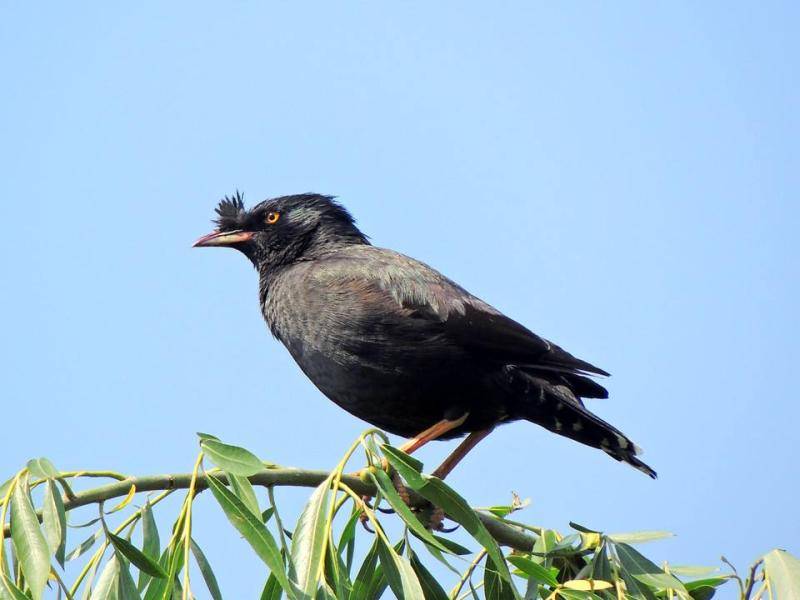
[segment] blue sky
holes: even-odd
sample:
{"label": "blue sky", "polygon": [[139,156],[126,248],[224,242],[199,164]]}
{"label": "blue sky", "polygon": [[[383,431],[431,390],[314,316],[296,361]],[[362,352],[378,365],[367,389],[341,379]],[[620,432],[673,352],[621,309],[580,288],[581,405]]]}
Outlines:
{"label": "blue sky", "polygon": [[[452,475],[452,483],[477,505],[503,502],[512,490],[532,499],[526,520],[561,529],[571,520],[604,530],[669,529],[678,537],[648,549],[654,558],[715,565],[721,553],[742,566],[776,545],[800,554],[797,518],[798,285],[800,46],[796,3],[624,3],[350,3],[346,5],[237,2],[74,6],[6,4],[0,20],[0,155],[3,208],[0,373],[3,383],[3,448],[0,469],[7,476],[32,456],[47,455],[63,469],[110,468],[135,474],[189,470],[196,452],[194,431],[210,431],[279,463],[328,469],[365,426],[322,397],[267,332],[259,313],[255,275],[248,262],[231,251],[191,250],[191,241],[207,231],[217,198],[239,188],[252,203],[279,194],[314,191],[338,195],[377,245],[387,246],[424,260],[532,329],[613,373],[610,398],[590,406],[637,441],[661,476],[655,482],[601,454],[524,423],[500,428]],[[200,541],[225,539],[231,548],[206,549],[230,597],[251,597],[262,582],[244,548],[206,499]],[[433,466],[452,445],[434,445],[421,454]]]}

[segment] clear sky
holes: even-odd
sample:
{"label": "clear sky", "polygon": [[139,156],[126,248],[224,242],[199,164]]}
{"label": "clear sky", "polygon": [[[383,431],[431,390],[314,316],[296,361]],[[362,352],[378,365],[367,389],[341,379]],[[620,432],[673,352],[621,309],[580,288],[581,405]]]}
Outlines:
{"label": "clear sky", "polygon": [[[589,406],[634,438],[661,477],[655,482],[597,452],[523,422],[498,429],[455,471],[451,482],[477,505],[504,502],[512,489],[533,501],[525,520],[564,529],[569,519],[602,530],[669,529],[678,537],[647,549],[657,559],[716,564],[721,553],[742,566],[776,545],[800,554],[798,519],[798,252],[800,9],[792,2],[350,3],[175,3],[7,4],[0,10],[0,195],[3,209],[0,374],[3,390],[2,480],[32,456],[47,455],[62,469],[109,468],[135,474],[189,470],[196,452],[195,431],[209,431],[278,463],[329,469],[365,425],[320,396],[265,328],[259,312],[255,272],[232,250],[190,250],[191,241],[208,231],[215,202],[238,187],[250,202],[281,194],[314,191],[337,195],[376,243],[424,260],[530,328],[613,373],[610,398]],[[250,598],[263,581],[245,547],[206,498],[199,534],[230,598]],[[421,452],[431,467],[453,446],[451,442]]]}

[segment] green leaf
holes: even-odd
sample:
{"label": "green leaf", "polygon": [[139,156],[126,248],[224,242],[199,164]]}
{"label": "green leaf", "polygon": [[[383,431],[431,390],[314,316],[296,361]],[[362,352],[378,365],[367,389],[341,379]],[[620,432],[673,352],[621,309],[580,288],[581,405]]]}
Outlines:
{"label": "green leaf", "polygon": [[486,600],[513,600],[518,596],[511,583],[501,577],[499,570],[491,557],[487,557],[484,572],[484,591]]}
{"label": "green leaf", "polygon": [[68,562],[80,557],[86,552],[93,547],[98,540],[103,537],[104,531],[99,529],[73,549],[66,555],[66,561]]}
{"label": "green leaf", "polygon": [[433,576],[419,560],[416,554],[412,553],[410,559],[411,565],[422,588],[425,600],[448,600],[448,595],[438,582]]}
{"label": "green leaf", "polygon": [[298,521],[292,537],[291,556],[295,571],[296,582],[301,592],[311,598],[316,591],[324,570],[326,546],[330,527],[329,514],[332,495],[330,487],[331,483],[330,479],[326,479],[315,490],[305,507]]}
{"label": "green leaf", "polygon": [[378,537],[376,536],[353,582],[353,586],[348,600],[371,600],[379,598],[383,593],[388,583],[383,575],[383,571],[378,564],[380,547],[380,543]]}
{"label": "green leaf", "polygon": [[120,564],[115,553],[108,561],[102,571],[95,587],[91,595],[91,600],[120,600],[118,590]]}
{"label": "green leaf", "polygon": [[511,564],[530,577],[534,578],[540,582],[545,583],[553,587],[558,587],[559,583],[556,577],[558,569],[548,569],[525,557],[518,555],[511,555],[506,558]]}
{"label": "green leaf", "polygon": [[153,577],[162,578],[166,578],[167,574],[163,568],[155,561],[133,545],[132,543],[108,531],[107,536],[117,551],[118,551],[142,571]]}
{"label": "green leaf", "polygon": [[783,600],[800,600],[800,560],[785,551],[776,549],[764,555],[764,572],[773,592],[773,597]]}
{"label": "green leaf", "polygon": [[603,543],[592,560],[591,567],[591,578],[594,579],[614,582],[614,577],[612,567],[608,555],[607,543]]}
{"label": "green leaf", "polygon": [[201,443],[204,441],[209,440],[220,441],[218,437],[211,434],[209,434],[201,432],[196,432],[196,434],[201,441]]}
{"label": "green leaf", "polygon": [[352,583],[349,578],[349,571],[336,547],[332,539],[332,531],[329,530],[329,537],[325,555],[325,566],[323,576],[323,584],[328,586],[333,591],[334,598],[347,598],[352,590]]}
{"label": "green leaf", "polygon": [[223,600],[216,577],[206,557],[199,546],[198,546],[193,538],[191,541],[191,549],[210,594],[213,600]]}
{"label": "green leaf", "polygon": [[716,588],[712,586],[701,586],[696,588],[689,591],[690,596],[692,600],[711,600],[714,596],[716,592]]}
{"label": "green leaf", "polygon": [[701,577],[719,571],[717,567],[681,565],[670,565],[669,568],[670,572],[676,575],[688,577]]}
{"label": "green leaf", "polygon": [[624,543],[615,543],[614,546],[618,557],[624,569],[645,585],[660,589],[672,588],[684,598],[688,598],[689,594],[682,582],[673,576],[666,573],[632,547]]}
{"label": "green leaf", "polygon": [[142,600],[137,589],[129,568],[129,564],[117,552],[116,556],[119,566],[119,572],[117,589],[118,591],[119,600]]}
{"label": "green leaf", "polygon": [[375,472],[370,471],[369,475],[373,482],[395,512],[403,521],[420,539],[442,551],[449,553],[449,548],[439,542],[412,512],[408,506],[401,498],[388,475],[382,469]]}
{"label": "green leaf", "polygon": [[602,532],[588,528],[574,522],[570,521],[569,526],[579,532],[589,534],[602,534]]}
{"label": "green leaf", "polygon": [[346,552],[346,572],[350,573],[354,554],[355,538],[355,532],[361,514],[355,507],[352,513],[342,531],[337,548],[339,553]]}
{"label": "green leaf", "polygon": [[262,522],[265,522],[262,515],[255,492],[251,483],[246,477],[229,472],[226,472],[229,482],[234,493],[253,513],[257,517],[262,518]]}
{"label": "green leaf", "polygon": [[620,576],[625,583],[626,589],[626,598],[629,597],[635,600],[657,600],[655,595],[648,586],[645,585],[641,582],[623,567],[620,567],[619,572]]}
{"label": "green leaf", "polygon": [[50,572],[50,553],[47,542],[40,528],[39,521],[31,501],[28,488],[28,478],[19,479],[12,495],[11,516],[12,539],[17,558],[34,600],[40,600],[44,591]]}
{"label": "green leaf", "polygon": [[266,582],[259,600],[280,600],[283,591],[275,576],[271,572]]}
{"label": "green leaf", "polygon": [[15,475],[4,482],[0,487],[0,501],[4,500],[15,478]]}
{"label": "green leaf", "polygon": [[44,457],[39,457],[41,458],[32,459],[27,462],[27,467],[32,476],[41,479],[54,479],[59,476],[59,472],[55,467],[51,461]]}
{"label": "green leaf", "polygon": [[219,467],[225,471],[238,475],[247,477],[259,472],[264,469],[264,466],[256,456],[244,448],[227,444],[213,439],[203,439],[201,443],[201,447],[206,455],[210,459]]}
{"label": "green leaf", "polygon": [[447,538],[436,535],[432,535],[439,543],[447,548],[449,552],[455,555],[460,556],[465,556],[473,554],[473,551]]}
{"label": "green leaf", "polygon": [[[173,597],[173,592],[176,588],[176,575],[183,566],[184,554],[183,547],[179,544],[173,544],[164,549],[158,561],[159,566],[167,573],[167,578],[151,578],[149,585],[147,587],[144,600],[166,600]],[[180,535],[182,531],[182,525],[177,533],[176,539],[180,539]]]}
{"label": "green leaf", "polygon": [[639,544],[658,540],[673,537],[673,533],[665,531],[639,531],[641,532],[620,533],[606,534],[606,537],[616,543],[635,544]]}
{"label": "green leaf", "polygon": [[402,556],[392,547],[384,541],[382,537],[378,536],[379,543],[378,550],[381,564],[389,585],[396,597],[405,600],[424,600],[424,593],[417,577],[408,559]]}
{"label": "green leaf", "polygon": [[4,573],[0,573],[0,599],[5,600],[30,600],[30,598],[26,595],[11,581],[8,578]]}
{"label": "green leaf", "polygon": [[693,600],[708,600],[714,596],[716,588],[730,581],[731,576],[722,576],[712,577],[686,582],[685,586]]}
{"label": "green leaf", "polygon": [[294,590],[284,570],[284,564],[277,543],[260,519],[254,516],[248,507],[214,477],[208,475],[207,480],[210,489],[231,523],[251,546],[276,577],[281,586],[289,597],[294,597]]}
{"label": "green leaf", "polygon": [[43,501],[42,519],[44,527],[45,537],[51,552],[56,558],[58,562],[63,568],[65,560],[66,526],[66,515],[62,499],[57,487],[53,480],[47,480]]}
{"label": "green leaf", "polygon": [[[158,529],[153,515],[152,508],[148,499],[141,510],[142,530],[142,552],[154,561],[158,560],[160,553],[160,541]],[[149,582],[151,577],[145,572],[140,570],[139,576],[138,589],[140,591],[144,590]]]}
{"label": "green leaf", "polygon": [[718,587],[728,582],[732,578],[729,576],[719,576],[715,577],[705,578],[683,583],[689,592],[697,588],[707,586]]}
{"label": "green leaf", "polygon": [[381,449],[391,464],[400,474],[409,486],[435,505],[443,509],[449,517],[460,524],[483,546],[494,563],[500,576],[506,581],[511,582],[511,576],[504,558],[496,542],[467,502],[446,484],[437,478],[421,474],[416,468],[417,461],[412,461],[408,455],[399,450],[384,444]]}

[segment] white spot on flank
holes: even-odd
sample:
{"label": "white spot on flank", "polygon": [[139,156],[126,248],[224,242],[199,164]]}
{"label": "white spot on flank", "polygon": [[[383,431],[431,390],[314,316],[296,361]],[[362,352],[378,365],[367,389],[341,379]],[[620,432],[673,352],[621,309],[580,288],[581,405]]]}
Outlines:
{"label": "white spot on flank", "polygon": [[583,429],[583,425],[580,421],[576,421],[572,426],[572,430],[575,432],[579,432]]}
{"label": "white spot on flank", "polygon": [[610,442],[607,438],[603,438],[600,443],[601,447],[605,448],[603,449],[610,447]]}
{"label": "white spot on flank", "polygon": [[617,441],[621,449],[627,449],[629,445],[628,441],[623,436],[616,434]]}
{"label": "white spot on flank", "polygon": [[562,423],[557,419],[554,420],[555,428],[558,432],[559,431],[562,429]]}
{"label": "white spot on flank", "polygon": [[560,410],[563,409],[563,404],[562,402],[558,402],[556,406],[556,410]]}

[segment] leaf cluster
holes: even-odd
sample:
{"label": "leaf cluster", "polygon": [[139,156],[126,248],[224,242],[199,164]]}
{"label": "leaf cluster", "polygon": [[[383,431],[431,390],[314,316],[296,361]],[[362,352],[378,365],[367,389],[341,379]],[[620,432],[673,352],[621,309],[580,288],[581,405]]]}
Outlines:
{"label": "leaf cluster", "polygon": [[[714,568],[656,565],[634,546],[671,536],[666,532],[607,533],[573,523],[569,534],[519,522],[514,515],[527,505],[514,495],[510,504],[476,509],[446,483],[425,473],[421,462],[389,445],[381,432],[371,429],[360,436],[337,465],[314,490],[291,530],[284,526],[271,485],[261,500],[253,484],[264,471],[278,468],[248,451],[207,434],[199,434],[200,449],[190,476],[183,476],[185,494],[168,535],[159,530],[153,509],[179,488],[171,484],[145,496],[132,483],[119,504],[107,510],[102,487],[94,491],[99,515],[85,524],[67,524],[76,496],[71,486],[88,478],[110,478],[127,487],[128,477],[112,472],[60,472],[47,458],[34,459],[0,487],[0,519],[4,529],[0,550],[0,600],[39,600],[48,594],[52,597],[87,600],[187,600],[194,597],[191,571],[202,575],[205,596],[218,600],[224,597],[213,569],[193,535],[193,506],[198,494],[206,488],[236,531],[269,571],[260,596],[262,600],[379,599],[387,594],[408,600],[519,599],[607,600],[629,598],[640,600],[709,600],[722,585],[737,585],[741,600],[800,598],[800,562],[786,551],[774,550],[756,561],[745,577]],[[360,451],[366,465],[360,472],[361,481],[375,491],[373,499],[361,496],[344,470]],[[455,522],[470,538],[475,549],[466,548],[445,534],[444,519]],[[94,528],[94,532],[67,552],[69,529]],[[498,542],[497,530],[517,532],[520,541],[508,552]],[[69,584],[63,580],[72,569],[79,572]]]}

